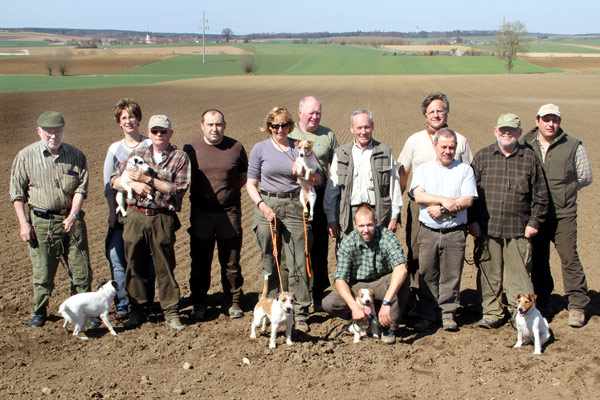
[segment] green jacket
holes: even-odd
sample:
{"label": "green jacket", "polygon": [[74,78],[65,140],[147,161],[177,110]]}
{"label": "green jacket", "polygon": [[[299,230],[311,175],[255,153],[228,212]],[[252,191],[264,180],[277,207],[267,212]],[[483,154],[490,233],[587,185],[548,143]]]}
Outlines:
{"label": "green jacket", "polygon": [[[381,143],[373,139],[373,148],[371,156],[371,168],[375,190],[375,211],[378,224],[386,227],[392,218],[398,218],[398,216],[392,216],[392,202],[390,194],[390,187],[393,177],[393,172],[390,166],[390,160],[393,156],[391,147]],[[351,197],[354,177],[354,169],[352,153],[352,148],[354,141],[353,141],[336,149],[337,161],[337,172],[340,189],[340,196],[338,206],[339,223],[344,233],[352,229]]]}
{"label": "green jacket", "polygon": [[550,195],[550,203],[548,219],[557,218],[557,219],[577,216],[577,192],[578,188],[577,173],[575,161],[577,148],[581,143],[581,141],[569,135],[560,128],[556,137],[548,148],[545,159],[543,160],[539,142],[536,140],[538,133],[538,128],[536,127],[521,138],[521,141],[527,144],[533,149],[542,165],[546,179]]}

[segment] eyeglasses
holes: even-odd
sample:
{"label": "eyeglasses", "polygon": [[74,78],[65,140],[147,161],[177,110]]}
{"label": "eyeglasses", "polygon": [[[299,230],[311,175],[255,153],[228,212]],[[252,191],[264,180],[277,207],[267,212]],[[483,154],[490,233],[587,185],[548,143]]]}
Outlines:
{"label": "eyeglasses", "polygon": [[270,126],[272,129],[277,131],[277,130],[285,128],[289,128],[289,123],[284,123],[286,124],[270,124]]}
{"label": "eyeglasses", "polygon": [[159,133],[164,135],[168,133],[168,129],[151,128],[150,131],[153,134],[157,134]]}

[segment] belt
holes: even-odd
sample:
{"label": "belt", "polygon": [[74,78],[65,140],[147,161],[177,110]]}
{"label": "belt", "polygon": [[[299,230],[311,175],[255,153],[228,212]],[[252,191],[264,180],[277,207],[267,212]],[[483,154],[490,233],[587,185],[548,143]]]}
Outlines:
{"label": "belt", "polygon": [[170,212],[166,209],[155,209],[143,208],[131,205],[128,205],[127,210],[132,210],[148,216],[154,216],[154,215],[167,213]]}
{"label": "belt", "polygon": [[63,216],[68,214],[70,210],[69,209],[53,210],[49,210],[31,206],[30,209],[31,212],[38,217],[44,218],[48,218],[52,215],[59,215]]}
{"label": "belt", "polygon": [[299,197],[299,191],[297,192],[280,192],[276,193],[268,192],[260,189],[260,193],[268,197],[285,198],[295,198]]}
{"label": "belt", "polygon": [[451,228],[441,228],[437,229],[435,228],[431,228],[421,223],[421,226],[431,231],[442,233],[442,234],[447,233],[453,232],[461,230],[466,230],[466,224],[459,225]]}

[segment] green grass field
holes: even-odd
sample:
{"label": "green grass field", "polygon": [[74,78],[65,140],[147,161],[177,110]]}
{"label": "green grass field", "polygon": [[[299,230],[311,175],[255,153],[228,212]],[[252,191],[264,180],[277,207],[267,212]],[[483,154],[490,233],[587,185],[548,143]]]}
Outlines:
{"label": "green grass field", "polygon": [[591,35],[589,36],[556,36],[548,38],[547,41],[550,42],[566,43],[587,45],[600,46],[600,35]]}
{"label": "green grass field", "polygon": [[[600,53],[600,49],[594,49],[569,45],[567,44],[549,43],[547,42],[543,43],[537,42],[535,43],[529,43],[527,46],[528,52],[545,53]],[[476,45],[472,46],[479,49],[486,50],[492,52],[497,51],[495,45]]]}

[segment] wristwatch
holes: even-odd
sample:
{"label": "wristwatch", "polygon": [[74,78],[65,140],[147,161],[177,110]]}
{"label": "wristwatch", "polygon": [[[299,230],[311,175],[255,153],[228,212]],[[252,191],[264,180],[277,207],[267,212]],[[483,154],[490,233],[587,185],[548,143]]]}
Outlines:
{"label": "wristwatch", "polygon": [[446,209],[444,206],[440,205],[440,211],[442,214],[446,213],[447,210]]}
{"label": "wristwatch", "polygon": [[75,220],[79,219],[79,215],[76,213],[72,213],[74,212],[70,213],[70,216],[74,218]]}
{"label": "wristwatch", "polygon": [[382,302],[382,306],[391,306],[391,302],[387,301],[388,300],[383,300]]}

